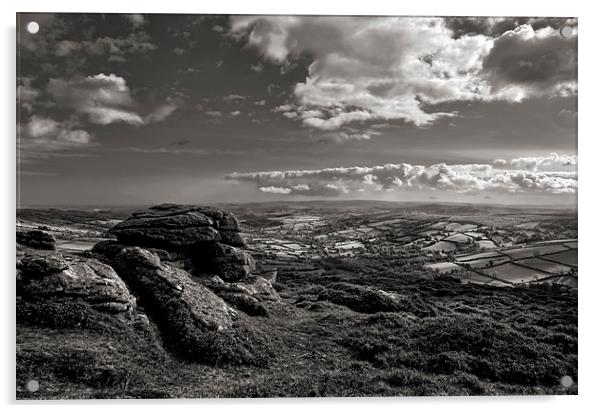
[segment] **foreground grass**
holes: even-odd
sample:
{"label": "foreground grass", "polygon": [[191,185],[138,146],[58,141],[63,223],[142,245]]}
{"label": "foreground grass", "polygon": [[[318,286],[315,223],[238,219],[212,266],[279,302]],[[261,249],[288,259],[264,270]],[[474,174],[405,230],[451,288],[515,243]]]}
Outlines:
{"label": "foreground grass", "polygon": [[[538,288],[516,289],[463,285],[451,279],[431,279],[407,275],[411,266],[379,268],[377,263],[347,262],[327,262],[324,266],[326,273],[303,278],[292,272],[279,274],[279,287],[283,303],[265,303],[269,317],[243,316],[243,323],[266,334],[274,351],[265,366],[211,366],[181,360],[166,352],[152,324],[137,323],[127,328],[98,330],[90,326],[69,330],[53,326],[17,325],[17,398],[42,398],[283,397],[437,395],[549,394],[576,394],[577,384],[567,388],[560,386],[560,377],[568,375],[577,383],[577,293],[564,290]],[[28,392],[24,386],[31,378],[40,381],[40,391]],[[379,289],[398,294],[397,305],[378,293]]]}

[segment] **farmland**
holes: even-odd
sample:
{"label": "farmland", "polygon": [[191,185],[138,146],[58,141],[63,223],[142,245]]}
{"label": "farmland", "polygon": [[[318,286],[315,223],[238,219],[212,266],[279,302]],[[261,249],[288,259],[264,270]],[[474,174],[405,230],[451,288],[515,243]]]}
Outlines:
{"label": "farmland", "polygon": [[[420,205],[371,202],[316,202],[219,205],[237,214],[247,250],[257,260],[256,274],[275,280],[273,286],[280,299],[261,303],[264,316],[252,316],[239,311],[245,322],[268,339],[271,353],[267,368],[250,366],[208,366],[187,362],[171,355],[154,358],[143,340],[120,331],[115,337],[85,335],[78,331],[36,330],[26,326],[18,326],[19,383],[33,374],[50,384],[34,395],[21,390],[21,397],[134,397],[138,394],[177,397],[386,395],[549,394],[575,394],[577,390],[577,233],[575,211],[509,209],[451,205]],[[90,245],[112,236],[106,232],[124,214],[124,210],[82,210],[67,212],[60,210],[18,210],[17,217],[20,228],[42,228],[56,237],[58,251],[71,257],[85,256]],[[113,347],[120,348],[118,365],[133,376],[129,387],[118,382],[101,383],[84,377],[59,378],[51,361],[41,366],[38,357],[40,342],[48,360],[60,360],[63,354],[81,354],[80,348],[92,348],[98,363],[116,356]],[[73,360],[74,369],[94,372],[87,358]],[[570,375],[576,383],[568,388],[560,386],[559,377]],[[525,222],[538,222],[528,229],[518,226]],[[141,350],[130,349],[130,343],[141,343]],[[493,245],[481,246],[479,241],[490,241]],[[443,243],[454,249],[437,249]]]}
{"label": "farmland", "polygon": [[[323,260],[330,258],[370,258],[392,256],[408,263],[422,262],[422,270],[435,275],[447,274],[467,283],[503,286],[523,285],[527,283],[558,283],[573,288],[577,286],[577,245],[576,218],[570,213],[553,211],[484,208],[479,219],[475,219],[472,208],[463,215],[460,207],[449,206],[433,207],[427,212],[410,207],[387,208],[387,204],[370,203],[371,207],[359,205],[342,213],[333,211],[327,202],[305,207],[296,205],[295,214],[300,207],[305,212],[296,216],[285,206],[265,206],[268,218],[279,224],[255,226],[245,221],[245,207],[238,206],[237,211],[248,233],[260,233],[260,237],[250,237],[248,241],[258,261],[273,269],[284,263],[289,267],[321,269]],[[272,237],[267,241],[262,235]]]}
{"label": "farmland", "polygon": [[[338,258],[375,260],[387,256],[399,260],[425,276],[450,275],[464,282],[506,286],[528,283],[557,283],[577,287],[577,241],[576,218],[574,212],[536,209],[519,209],[452,205],[419,205],[366,201],[351,202],[305,202],[219,205],[232,211],[239,217],[243,237],[260,270],[271,271],[287,268],[313,272],[324,272],[325,261]],[[94,243],[112,237],[105,232],[133,209],[113,210],[78,211],[73,219],[65,219],[66,214],[60,210],[19,210],[18,225],[27,228],[40,228],[48,230],[56,236],[58,248],[79,251],[91,248]]]}

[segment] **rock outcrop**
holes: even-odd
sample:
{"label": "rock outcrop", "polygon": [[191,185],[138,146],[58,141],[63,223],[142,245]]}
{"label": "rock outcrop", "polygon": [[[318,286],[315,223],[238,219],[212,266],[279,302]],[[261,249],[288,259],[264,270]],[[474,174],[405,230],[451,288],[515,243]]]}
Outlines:
{"label": "rock outcrop", "polygon": [[112,228],[109,232],[115,235],[120,242],[124,244],[134,245],[172,250],[192,249],[200,243],[222,241],[222,232],[226,243],[230,239],[237,238],[232,234],[240,232],[238,221],[234,215],[216,208],[199,206],[168,204],[163,204],[141,211],[134,212],[131,217]]}
{"label": "rock outcrop", "polygon": [[[183,268],[195,275],[206,273],[216,274],[228,281],[237,281],[252,273],[255,267],[255,261],[248,253],[240,248],[244,243],[236,217],[232,214],[213,207],[168,204],[164,204],[133,213],[131,217],[112,228],[109,232],[117,237],[118,243],[127,246],[136,246],[152,249],[164,260],[171,261],[174,266]],[[116,252],[119,247],[115,243],[111,244],[105,243],[92,252],[107,251],[112,248]]]}
{"label": "rock outcrop", "polygon": [[233,320],[237,315],[235,311],[228,306],[212,292],[200,284],[193,281],[185,271],[163,264],[157,255],[138,247],[125,247],[113,260],[113,266],[118,273],[141,299],[143,305],[147,308],[151,316],[165,322],[163,327],[174,330],[174,326],[178,326],[177,331],[170,331],[170,335],[187,335],[196,334],[185,330],[192,326],[192,330],[207,331],[223,331],[232,327]]}
{"label": "rock outcrop", "polygon": [[[118,240],[99,242],[91,251],[84,254],[60,253],[49,249],[54,238],[40,231],[20,235],[17,251],[17,321],[21,324],[54,328],[99,330],[115,336],[133,337],[141,334],[153,345],[158,342],[151,324],[156,325],[164,347],[177,355],[194,361],[214,364],[243,364],[266,365],[272,353],[267,337],[228,303],[235,303],[249,315],[267,315],[267,309],[259,302],[260,298],[271,299],[270,282],[251,276],[255,263],[249,254],[238,247],[244,245],[235,215],[213,208],[170,205],[161,205],[134,214],[111,230]],[[215,277],[224,285],[218,289],[210,288],[205,282]],[[215,290],[219,290],[228,300],[224,300]],[[236,282],[245,279],[245,286]]]}
{"label": "rock outcrop", "polygon": [[259,333],[239,323],[237,312],[225,303],[223,299],[201,284],[194,281],[186,271],[162,262],[158,255],[140,247],[123,247],[111,260],[112,265],[140,300],[142,306],[159,328],[166,346],[176,354],[193,360],[214,363],[255,364],[264,364],[269,356],[266,339]]}
{"label": "rock outcrop", "polygon": [[240,280],[249,275],[255,268],[255,261],[248,253],[238,248],[228,245],[220,243],[215,243],[209,251],[209,259],[210,263],[209,270],[220,276],[223,280],[233,282]]}
{"label": "rock outcrop", "polygon": [[39,230],[28,230],[18,229],[16,235],[16,239],[17,243],[31,248],[47,250],[54,250],[56,246],[56,241],[53,235],[47,232]]}
{"label": "rock outcrop", "polygon": [[[21,251],[21,255],[17,260],[17,313],[19,321],[33,324],[69,327],[80,326],[84,323],[94,323],[95,319],[110,319],[116,317],[129,319],[136,308],[136,301],[126,285],[110,266],[89,258],[66,258],[56,252],[27,250]],[[101,315],[111,315],[108,318]]]}
{"label": "rock outcrop", "polygon": [[273,287],[271,282],[265,278],[260,276],[250,276],[233,283],[227,282],[216,276],[208,280],[204,280],[204,284],[227,302],[236,308],[252,316],[269,316],[268,310],[264,304],[267,302],[280,302],[280,296]]}

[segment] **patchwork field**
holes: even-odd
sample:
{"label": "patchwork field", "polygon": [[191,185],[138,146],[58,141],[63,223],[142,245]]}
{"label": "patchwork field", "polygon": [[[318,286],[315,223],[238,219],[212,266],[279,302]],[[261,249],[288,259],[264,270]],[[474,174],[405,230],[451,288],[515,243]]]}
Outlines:
{"label": "patchwork field", "polygon": [[[449,268],[451,264],[455,264],[465,270],[453,275],[464,281],[476,283],[490,284],[490,280],[497,280],[506,285],[529,283],[540,283],[544,278],[546,283],[563,285],[576,288],[577,284],[577,260],[578,250],[574,247],[578,244],[573,240],[550,240],[516,248],[501,248],[488,252],[457,256],[454,261],[426,264],[425,268],[435,271],[439,268]],[[478,273],[481,277],[474,277],[474,273]]]}
{"label": "patchwork field", "polygon": [[554,254],[550,254],[540,258],[551,261],[570,266],[577,266],[578,261],[577,256],[577,249],[571,249],[573,250],[559,252]]}
{"label": "patchwork field", "polygon": [[567,274],[572,271],[572,267],[558,263],[539,258],[529,258],[520,260],[514,262],[518,264],[535,269],[548,273],[555,274]]}
{"label": "patchwork field", "polygon": [[528,246],[519,248],[511,249],[505,249],[501,251],[510,257],[515,260],[535,256],[542,256],[562,251],[570,250],[562,244],[554,244],[552,245],[546,245]]}
{"label": "patchwork field", "polygon": [[[288,396],[381,395],[554,394],[577,393],[577,385],[567,389],[558,385],[561,375],[570,375],[577,382],[577,236],[574,212],[534,211],[442,205],[406,205],[373,202],[317,203],[275,203],[219,206],[235,212],[241,224],[241,233],[256,264],[256,275],[271,278],[280,300],[269,302],[237,302],[241,319],[267,340],[272,352],[266,367],[193,364],[164,352],[155,360],[130,344],[146,342],[121,330],[100,341],[86,331],[59,335],[56,329],[33,330],[26,326],[18,326],[18,397],[109,397]],[[58,250],[70,257],[87,257],[91,244],[107,238],[106,229],[124,213],[102,211],[18,210],[19,227],[44,228],[59,240]],[[20,384],[34,373],[43,379],[43,388],[36,394],[28,393]],[[56,368],[64,354],[77,355],[69,365],[88,374],[80,377]],[[529,237],[516,224],[539,221]],[[484,249],[480,241],[495,240],[495,248]],[[100,383],[96,377],[110,377]]]}
{"label": "patchwork field", "polygon": [[510,262],[493,267],[480,270],[484,273],[493,277],[514,283],[535,281],[548,275],[548,273],[517,265],[511,262]]}

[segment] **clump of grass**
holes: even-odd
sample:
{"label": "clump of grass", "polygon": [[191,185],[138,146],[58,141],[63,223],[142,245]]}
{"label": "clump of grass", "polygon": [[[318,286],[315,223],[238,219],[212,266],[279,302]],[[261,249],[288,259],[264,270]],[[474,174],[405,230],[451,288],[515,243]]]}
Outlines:
{"label": "clump of grass", "polygon": [[213,365],[231,364],[265,366],[269,361],[273,352],[266,334],[251,326],[239,321],[226,331],[209,330],[200,328],[196,320],[188,310],[174,297],[164,297],[161,307],[152,314],[153,321],[157,323],[166,346],[180,356],[194,362],[203,362]]}
{"label": "clump of grass", "polygon": [[38,397],[48,398],[66,397],[64,392],[53,397],[56,388],[74,392],[72,397],[89,397],[88,393],[77,393],[76,389],[92,389],[101,394],[105,392],[126,392],[130,389],[145,389],[153,379],[153,372],[166,361],[165,354],[152,337],[139,329],[125,326],[122,331],[93,331],[85,329],[58,329],[36,326],[29,327],[19,324],[17,332],[16,374],[18,387],[22,387],[31,379],[37,379],[41,386],[38,394],[21,391],[18,395],[23,398]]}
{"label": "clump of grass", "polygon": [[577,376],[576,347],[573,347],[575,338],[559,334],[541,335],[538,329],[524,330],[480,316],[470,315],[447,316],[410,321],[380,315],[372,317],[369,327],[365,322],[358,322],[340,343],[351,350],[357,359],[369,361],[383,370],[408,368],[430,374],[453,376],[461,374],[483,380],[523,386],[555,386],[562,375]]}
{"label": "clump of grass", "polygon": [[364,313],[389,312],[400,311],[402,308],[395,299],[373,288],[354,285],[346,283],[333,283],[325,290],[318,295],[318,300],[324,300],[333,302],[333,303],[345,306],[355,311]]}
{"label": "clump of grass", "polygon": [[[319,300],[326,300],[336,304],[345,306],[354,311],[365,313],[392,312],[406,312],[418,317],[436,316],[439,312],[435,306],[426,302],[421,295],[415,293],[395,294],[390,293],[370,287],[346,283],[334,283],[325,288],[320,288],[316,298]],[[306,294],[301,297],[310,298]]]}
{"label": "clump of grass", "polygon": [[435,384],[435,381],[429,376],[419,371],[411,369],[393,369],[386,376],[386,381],[393,386],[398,387],[410,387],[431,386]]}

